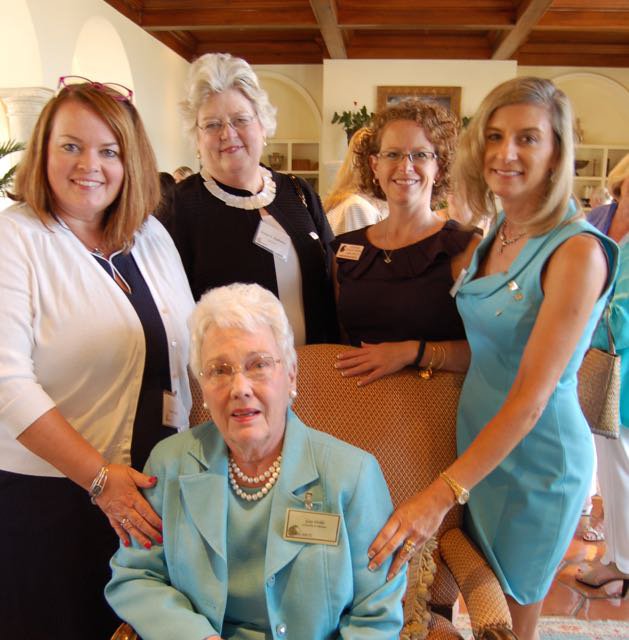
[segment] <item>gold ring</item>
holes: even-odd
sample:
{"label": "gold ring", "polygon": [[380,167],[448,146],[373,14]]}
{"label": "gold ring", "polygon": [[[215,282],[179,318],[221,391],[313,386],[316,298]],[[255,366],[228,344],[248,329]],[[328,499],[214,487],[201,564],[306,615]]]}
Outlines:
{"label": "gold ring", "polygon": [[409,556],[413,555],[416,549],[416,544],[408,538],[404,543],[402,550],[404,554]]}

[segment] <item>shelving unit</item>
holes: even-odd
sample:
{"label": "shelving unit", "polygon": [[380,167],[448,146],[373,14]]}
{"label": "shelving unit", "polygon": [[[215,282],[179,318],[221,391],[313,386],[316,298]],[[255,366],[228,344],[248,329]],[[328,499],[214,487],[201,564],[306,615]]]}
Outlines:
{"label": "shelving unit", "polygon": [[[607,177],[616,164],[629,152],[629,146],[615,145],[600,145],[582,144],[576,146],[576,172],[574,180],[574,188],[575,194],[581,201],[585,209],[589,208],[589,197],[592,190],[597,187],[605,186]],[[579,166],[581,162],[586,162],[585,166]]]}
{"label": "shelving unit", "polygon": [[319,173],[319,141],[310,139],[273,139],[268,143],[261,161],[275,170],[284,173],[290,173],[305,178],[317,192]]}

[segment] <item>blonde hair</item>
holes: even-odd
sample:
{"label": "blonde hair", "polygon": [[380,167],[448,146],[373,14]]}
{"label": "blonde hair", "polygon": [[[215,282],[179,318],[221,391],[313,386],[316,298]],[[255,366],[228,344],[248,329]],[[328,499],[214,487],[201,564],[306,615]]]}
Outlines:
{"label": "blonde hair", "polygon": [[323,201],[323,208],[327,213],[351,195],[361,191],[359,184],[359,173],[356,164],[355,150],[359,145],[363,137],[370,134],[370,130],[366,127],[362,127],[354,133],[349,143],[348,149],[343,162],[338,171],[331,189]]}
{"label": "blonde hair", "polygon": [[271,105],[266,91],[260,86],[258,78],[252,68],[244,59],[232,56],[226,53],[209,53],[201,56],[194,61],[190,67],[185,90],[185,98],[180,104],[185,132],[194,144],[195,139],[198,111],[205,100],[210,96],[232,89],[240,91],[251,103],[254,109],[266,136],[271,137],[276,133],[276,115],[277,109]]}
{"label": "blonde hair", "polygon": [[271,330],[288,371],[296,371],[297,361],[293,332],[283,307],[277,297],[271,292],[257,284],[232,283],[234,284],[214,288],[203,295],[196,306],[188,322],[191,336],[190,347],[190,367],[194,375],[198,377],[202,367],[201,352],[205,333],[213,327],[224,329],[229,328],[237,328],[250,333],[254,333],[264,326],[268,326]]}
{"label": "blonde hair", "polygon": [[137,110],[129,101],[120,99],[120,94],[107,86],[85,83],[65,87],[45,105],[38,119],[23,157],[16,172],[12,197],[29,205],[45,226],[54,220],[55,197],[49,182],[47,168],[49,142],[55,116],[62,105],[70,101],[75,101],[90,109],[112,130],[120,150],[120,157],[124,171],[122,186],[115,200],[105,211],[103,237],[104,245],[110,249],[130,250],[135,234],[158,204],[161,198],[157,166],[154,153]]}
{"label": "blonde hair", "polygon": [[621,196],[621,188],[622,184],[627,177],[629,177],[629,155],[627,153],[609,173],[607,180],[608,189],[615,200],[619,200]]}
{"label": "blonde hair", "polygon": [[386,201],[386,197],[378,183],[374,181],[374,175],[370,162],[370,156],[379,154],[384,129],[390,122],[406,120],[416,123],[423,129],[429,141],[434,145],[439,169],[436,181],[432,188],[431,201],[433,205],[444,199],[450,189],[450,168],[454,158],[459,128],[459,121],[451,112],[437,103],[411,99],[385,108],[376,113],[368,130],[361,138],[355,148],[355,161],[359,174],[359,186],[362,191]]}
{"label": "blonde hair", "polygon": [[572,109],[568,97],[549,80],[532,77],[521,77],[504,82],[496,87],[485,97],[466,130],[462,133],[453,173],[457,190],[461,191],[471,210],[476,221],[489,214],[493,222],[497,215],[495,201],[484,178],[485,133],[488,122],[496,111],[502,107],[519,104],[530,104],[542,107],[547,110],[552,128],[557,159],[555,170],[549,177],[547,193],[538,211],[530,220],[527,226],[530,235],[540,235],[557,226],[563,218],[572,194],[574,167],[574,134]]}

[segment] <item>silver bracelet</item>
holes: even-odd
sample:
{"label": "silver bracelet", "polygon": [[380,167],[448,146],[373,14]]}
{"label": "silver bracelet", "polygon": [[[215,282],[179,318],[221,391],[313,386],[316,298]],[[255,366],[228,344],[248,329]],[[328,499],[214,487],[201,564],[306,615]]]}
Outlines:
{"label": "silver bracelet", "polygon": [[101,495],[105,487],[107,481],[108,475],[108,462],[104,465],[103,465],[94,479],[91,484],[88,494],[92,503],[92,504],[96,504],[96,498]]}

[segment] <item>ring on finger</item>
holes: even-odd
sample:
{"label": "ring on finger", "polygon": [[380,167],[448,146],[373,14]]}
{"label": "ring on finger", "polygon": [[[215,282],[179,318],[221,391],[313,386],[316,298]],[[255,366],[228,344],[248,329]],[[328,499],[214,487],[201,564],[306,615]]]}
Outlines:
{"label": "ring on finger", "polygon": [[404,543],[402,549],[403,553],[408,556],[412,556],[415,553],[416,549],[416,544],[408,538]]}
{"label": "ring on finger", "polygon": [[130,519],[127,517],[123,517],[123,518],[120,522],[121,527],[125,529],[127,529],[131,523]]}

